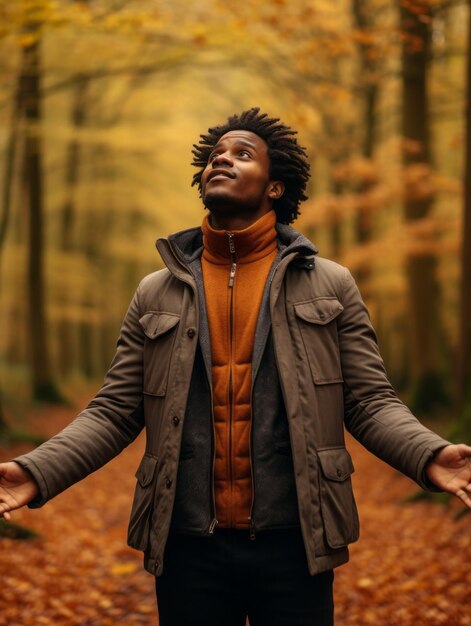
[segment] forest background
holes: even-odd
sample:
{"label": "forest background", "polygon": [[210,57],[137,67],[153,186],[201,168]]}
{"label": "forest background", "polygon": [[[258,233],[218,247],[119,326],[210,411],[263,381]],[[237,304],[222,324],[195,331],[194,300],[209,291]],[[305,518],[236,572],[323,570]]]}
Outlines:
{"label": "forest background", "polygon": [[[469,0],[246,0],[241,2],[165,0],[0,0],[0,452],[5,460],[27,440],[51,434],[73,416],[76,403],[96,390],[112,357],[121,320],[140,278],[163,266],[154,246],[155,238],[201,223],[204,213],[196,188],[192,188],[191,146],[207,128],[253,105],[296,128],[313,164],[308,199],[295,226],[313,239],[322,254],[351,268],[370,311],[391,381],[415,412],[448,438],[471,442],[471,14]],[[20,549],[2,538],[0,568],[5,589],[0,624],[117,624],[117,615],[128,615],[128,624],[147,623],[147,613],[156,613],[152,599],[142,600],[142,580],[112,582],[137,570],[136,557],[122,551],[123,538],[116,539],[114,523],[124,527],[138,450],[52,503],[36,519],[20,513],[19,521],[38,529],[45,539]],[[363,518],[368,532],[354,559],[359,569],[339,574],[356,582],[353,594],[338,597],[346,624],[470,624],[471,616],[459,603],[469,601],[468,569],[469,531],[445,521],[453,514],[395,506],[403,491],[386,469],[373,467],[356,450]],[[108,499],[110,482],[127,484],[130,491]],[[28,530],[4,523],[0,534],[27,536]],[[375,576],[365,577],[379,554],[385,559]],[[420,621],[424,603],[432,604],[425,622]],[[37,621],[44,610],[44,591],[51,614]],[[407,564],[397,555],[418,552]],[[138,617],[129,622],[131,602]],[[106,545],[109,556],[96,557]],[[446,593],[456,594],[446,607]],[[409,602],[402,614],[398,602]]]}

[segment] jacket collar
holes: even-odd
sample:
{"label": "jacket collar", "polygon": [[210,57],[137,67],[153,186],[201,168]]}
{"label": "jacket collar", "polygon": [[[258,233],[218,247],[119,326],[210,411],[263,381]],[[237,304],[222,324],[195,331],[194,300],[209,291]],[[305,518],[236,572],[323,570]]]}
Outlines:
{"label": "jacket collar", "polygon": [[276,228],[278,235],[283,257],[295,251],[299,256],[306,257],[314,257],[318,252],[317,247],[304,235],[290,226],[285,224],[277,223]]}
{"label": "jacket collar", "polygon": [[[172,234],[167,238],[159,238],[156,243],[157,248],[161,254],[168,245],[176,258],[175,261],[186,266],[197,258],[201,256],[203,249],[203,237],[201,227],[195,227]],[[310,269],[314,268],[314,257],[318,252],[316,246],[306,237],[301,233],[288,225],[277,223],[275,227],[278,235],[278,244],[282,258],[289,254],[293,254],[298,258],[301,265],[304,265]],[[164,260],[169,267],[169,259],[167,254],[165,254]]]}

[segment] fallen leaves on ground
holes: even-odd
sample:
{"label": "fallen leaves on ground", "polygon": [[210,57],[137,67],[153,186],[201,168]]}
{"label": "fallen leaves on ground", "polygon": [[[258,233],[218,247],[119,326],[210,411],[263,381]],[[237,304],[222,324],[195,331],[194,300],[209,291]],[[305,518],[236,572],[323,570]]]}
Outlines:
{"label": "fallen leaves on ground", "polygon": [[[49,503],[39,511],[23,510],[15,514],[14,521],[35,531],[41,538],[25,541],[0,538],[0,626],[158,626],[153,577],[143,571],[141,554],[126,546],[126,531],[135,479],[134,473],[143,451],[143,438],[140,439],[105,467]],[[336,569],[336,626],[364,626],[369,624],[391,626],[471,625],[471,537],[469,515],[455,522],[451,508],[425,502],[402,504],[401,500],[417,491],[413,483],[373,457],[354,441],[348,441],[356,467],[354,482],[362,526],[361,540],[351,547],[351,563]],[[71,409],[54,408],[34,412],[31,428],[50,436],[74,417]],[[0,459],[5,460],[24,451],[24,447],[0,449]]]}
{"label": "fallen leaves on ground", "polygon": [[350,548],[351,562],[336,570],[336,624],[346,626],[382,625],[393,626],[471,625],[471,543],[470,516],[465,516],[455,522],[454,517],[463,507],[456,498],[449,507],[424,501],[404,504],[403,500],[416,492],[419,488],[414,483],[374,457],[356,442],[350,440],[348,446],[353,456],[356,469],[354,476],[354,488],[359,507],[361,523],[361,540]]}

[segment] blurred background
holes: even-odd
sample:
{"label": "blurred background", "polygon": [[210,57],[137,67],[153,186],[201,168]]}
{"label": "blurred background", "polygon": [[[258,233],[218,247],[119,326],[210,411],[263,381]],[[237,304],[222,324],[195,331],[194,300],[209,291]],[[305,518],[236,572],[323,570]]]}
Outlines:
{"label": "blurred background", "polygon": [[194,4],[179,0],[0,0],[0,431],[27,427],[28,408],[35,402],[66,403],[77,386],[99,382],[111,359],[120,323],[139,279],[162,266],[154,245],[156,238],[200,223],[204,212],[196,190],[192,186],[191,147],[201,133],[235,113],[256,105],[298,130],[300,143],[307,148],[313,168],[308,199],[295,226],[314,240],[322,254],[350,267],[370,310],[392,382],[419,415],[441,415],[459,436],[471,437],[471,232],[467,180],[469,132],[469,2],[462,0],[246,0],[242,3],[202,0]]}
{"label": "blurred background", "polygon": [[[121,321],[140,278],[163,266],[154,245],[157,237],[200,224],[205,210],[192,186],[191,147],[206,129],[249,107],[256,106],[296,128],[313,164],[308,199],[295,226],[313,239],[322,254],[350,267],[369,308],[392,382],[420,418],[449,438],[471,442],[471,207],[470,0],[198,0],[0,0],[0,460],[10,459],[66,425],[95,392],[112,357]],[[118,626],[155,626],[157,617],[152,580],[142,571],[140,554],[124,546],[134,477],[145,444],[142,439],[121,456],[37,512],[22,509],[10,524],[0,523],[0,626]],[[353,478],[363,525],[362,541],[352,547],[353,561],[336,573],[336,616],[339,626],[386,624],[390,626],[470,625],[469,517],[460,505],[438,495],[448,507],[420,501],[414,484],[349,441],[357,470]]]}

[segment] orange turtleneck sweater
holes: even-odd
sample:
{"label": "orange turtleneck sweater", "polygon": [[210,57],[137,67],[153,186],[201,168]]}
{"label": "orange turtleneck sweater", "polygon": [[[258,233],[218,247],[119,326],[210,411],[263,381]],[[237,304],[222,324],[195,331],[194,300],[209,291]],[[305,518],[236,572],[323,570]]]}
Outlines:
{"label": "orange turtleneck sweater", "polygon": [[248,228],[231,232],[213,229],[206,216],[202,224],[204,249],[202,256],[202,268],[211,345],[214,423],[215,427],[215,450],[216,456],[214,476],[216,515],[220,527],[249,528],[252,499],[252,479],[250,457],[251,399],[252,356],[257,319],[268,273],[277,253],[276,214],[271,210]]}

